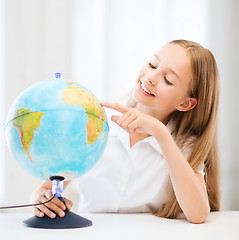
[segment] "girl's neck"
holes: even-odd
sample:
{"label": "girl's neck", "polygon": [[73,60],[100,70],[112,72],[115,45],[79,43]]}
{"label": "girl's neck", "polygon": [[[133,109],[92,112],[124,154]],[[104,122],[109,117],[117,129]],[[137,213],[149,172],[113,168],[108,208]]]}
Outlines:
{"label": "girl's neck", "polygon": [[162,113],[158,111],[152,109],[139,103],[137,103],[135,107],[137,109],[142,112],[151,116],[157,119],[166,125],[168,123],[169,119],[169,114],[167,113]]}

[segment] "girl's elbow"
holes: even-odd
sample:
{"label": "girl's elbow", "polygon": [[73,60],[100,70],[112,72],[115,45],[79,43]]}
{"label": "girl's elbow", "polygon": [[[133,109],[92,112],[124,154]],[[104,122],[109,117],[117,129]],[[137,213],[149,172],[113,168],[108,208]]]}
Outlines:
{"label": "girl's elbow", "polygon": [[197,213],[192,215],[193,216],[188,217],[187,220],[191,223],[195,224],[199,224],[204,223],[210,212],[210,207],[208,207],[204,209]]}

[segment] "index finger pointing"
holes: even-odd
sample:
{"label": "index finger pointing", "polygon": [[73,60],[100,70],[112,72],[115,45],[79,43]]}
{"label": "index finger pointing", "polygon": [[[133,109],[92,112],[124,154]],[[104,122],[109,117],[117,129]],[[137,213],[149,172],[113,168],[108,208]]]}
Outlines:
{"label": "index finger pointing", "polygon": [[115,103],[106,102],[102,102],[101,105],[108,108],[113,109],[119,112],[123,113],[127,112],[128,108],[119,104]]}

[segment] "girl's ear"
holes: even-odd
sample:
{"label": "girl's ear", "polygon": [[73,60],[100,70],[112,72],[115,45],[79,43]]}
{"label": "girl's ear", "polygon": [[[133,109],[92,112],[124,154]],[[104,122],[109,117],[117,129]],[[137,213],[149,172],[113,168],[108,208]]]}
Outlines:
{"label": "girl's ear", "polygon": [[194,108],[197,104],[197,99],[195,98],[186,98],[184,102],[180,104],[177,108],[177,110],[186,112],[187,111],[188,111]]}

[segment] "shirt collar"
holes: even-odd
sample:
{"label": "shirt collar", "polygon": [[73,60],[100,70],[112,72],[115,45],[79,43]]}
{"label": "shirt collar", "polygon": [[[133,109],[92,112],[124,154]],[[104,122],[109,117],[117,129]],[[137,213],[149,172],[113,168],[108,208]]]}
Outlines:
{"label": "shirt collar", "polygon": [[[113,137],[117,137],[122,143],[126,148],[129,148],[129,134],[115,123],[111,120],[111,116],[114,115],[120,115],[121,113],[111,109],[106,109],[106,114],[107,114],[110,131],[109,132],[109,136]],[[161,154],[162,154],[162,150],[157,140],[152,136],[150,136],[141,141],[142,142],[148,143],[157,151]],[[171,133],[173,128],[172,124],[169,120],[169,122],[167,125],[167,127]]]}

